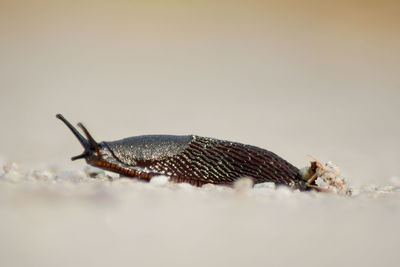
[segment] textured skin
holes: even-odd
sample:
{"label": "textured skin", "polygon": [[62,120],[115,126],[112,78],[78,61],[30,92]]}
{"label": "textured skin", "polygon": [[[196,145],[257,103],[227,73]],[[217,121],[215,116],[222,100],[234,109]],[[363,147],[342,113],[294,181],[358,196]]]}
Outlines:
{"label": "textured skin", "polygon": [[127,138],[112,142],[105,142],[117,158],[122,162],[131,166],[135,166],[138,159],[146,161],[157,160],[172,157],[182,152],[192,140],[192,136],[157,135],[145,135],[143,136],[139,136]]}
{"label": "textured skin", "polygon": [[152,135],[127,138],[119,141],[101,143],[102,149],[109,153],[108,158],[94,160],[87,163],[129,176],[141,178],[147,180],[156,175],[168,175],[172,181],[181,182],[187,182],[199,186],[206,183],[221,184],[229,184],[242,177],[251,177],[255,183],[268,182],[287,185],[302,189],[303,181],[300,176],[297,168],[270,151],[253,146],[238,143],[191,135],[187,136]]}

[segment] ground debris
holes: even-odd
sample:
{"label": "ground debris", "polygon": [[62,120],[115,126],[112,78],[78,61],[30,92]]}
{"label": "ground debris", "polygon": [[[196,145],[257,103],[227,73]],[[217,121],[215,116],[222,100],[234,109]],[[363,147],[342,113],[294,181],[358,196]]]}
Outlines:
{"label": "ground debris", "polygon": [[306,180],[309,187],[314,188],[319,191],[331,192],[339,194],[348,196],[352,195],[352,190],[347,183],[345,178],[341,174],[340,169],[334,164],[330,161],[324,164],[315,158],[316,157],[310,156],[315,160],[311,162],[309,167],[305,167],[300,170],[301,176]]}

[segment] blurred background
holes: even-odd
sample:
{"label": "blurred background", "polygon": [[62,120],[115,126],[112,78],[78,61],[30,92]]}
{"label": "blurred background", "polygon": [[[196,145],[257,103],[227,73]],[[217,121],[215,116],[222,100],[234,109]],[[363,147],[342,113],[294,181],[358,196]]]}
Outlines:
{"label": "blurred background", "polygon": [[81,168],[85,163],[70,162],[68,158],[81,152],[81,147],[65,126],[55,119],[55,113],[61,113],[72,122],[84,122],[97,140],[112,140],[142,134],[195,134],[236,141],[259,146],[271,150],[299,167],[307,166],[309,159],[306,154],[312,154],[324,161],[331,160],[338,165],[352,183],[384,183],[391,176],[400,175],[400,105],[400,21],[398,1],[119,1],[13,1],[1,0],[0,5],[0,119],[1,123],[0,154],[4,161],[17,161],[23,168],[44,167],[54,164],[71,168]]}
{"label": "blurred background", "polygon": [[[21,170],[0,170],[0,266],[272,266],[399,266],[400,182],[400,6],[399,1],[356,0],[314,1],[293,0],[255,1],[121,1],[0,1],[0,166],[7,162],[16,162]],[[141,134],[194,134],[241,142],[269,149],[300,168],[309,164],[311,153],[323,161],[331,160],[339,166],[350,184],[356,187],[367,185],[365,190],[348,198],[325,194],[291,192],[285,188],[272,189],[267,186],[239,189],[207,186],[199,188],[153,180],[147,184],[121,178],[110,183],[106,178],[91,179],[83,171],[85,161],[70,162],[70,157],[82,152],[81,146],[68,129],[54,117],[60,112],[73,123],[83,122],[98,141],[110,141]]]}

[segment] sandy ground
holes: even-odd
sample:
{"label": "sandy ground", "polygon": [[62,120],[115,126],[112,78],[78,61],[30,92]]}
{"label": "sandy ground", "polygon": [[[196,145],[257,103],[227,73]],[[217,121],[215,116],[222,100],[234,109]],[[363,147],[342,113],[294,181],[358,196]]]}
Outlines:
{"label": "sandy ground", "polygon": [[294,191],[267,183],[257,185],[253,188],[245,181],[241,181],[232,188],[210,185],[199,188],[186,184],[169,183],[166,177],[156,177],[149,183],[143,183],[136,180],[112,178],[101,172],[94,179],[88,175],[93,169],[82,171],[47,172],[39,171],[23,174],[13,166],[8,166],[8,170],[0,177],[0,235],[2,239],[0,245],[2,266],[166,266],[319,266],[397,266],[400,259],[397,249],[400,244],[398,227],[400,222],[400,179],[393,179],[392,184],[384,187],[370,187],[354,189],[353,197],[349,197],[311,192],[307,193]]}
{"label": "sandy ground", "polygon": [[[201,1],[23,1],[2,0],[0,7],[0,266],[217,266],[347,266],[400,266],[399,246],[400,108],[400,22],[398,1],[293,1]],[[255,145],[272,151],[298,167],[308,166],[310,153],[325,162],[330,160],[337,165],[354,189],[353,197],[295,192],[266,185],[252,189],[233,189],[209,186],[202,188],[165,183],[161,178],[147,185],[126,179],[109,181],[104,174],[97,179],[87,177],[84,161],[71,162],[69,158],[82,152],[80,145],[63,124],[54,117],[60,112],[73,123],[83,122],[98,141],[110,141],[141,134],[195,134]]]}

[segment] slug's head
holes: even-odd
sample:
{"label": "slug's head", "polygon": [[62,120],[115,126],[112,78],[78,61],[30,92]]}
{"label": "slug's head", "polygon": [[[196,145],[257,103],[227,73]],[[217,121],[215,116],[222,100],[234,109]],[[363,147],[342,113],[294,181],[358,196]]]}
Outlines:
{"label": "slug's head", "polygon": [[75,160],[84,158],[88,164],[95,166],[102,166],[106,163],[109,162],[109,158],[112,158],[111,152],[104,143],[97,143],[87,130],[82,123],[78,123],[78,125],[83,131],[86,137],[86,138],[81,135],[79,131],[60,114],[57,114],[56,117],[62,121],[72,132],[76,137],[83,147],[84,151],[82,154],[72,157],[71,160]]}

